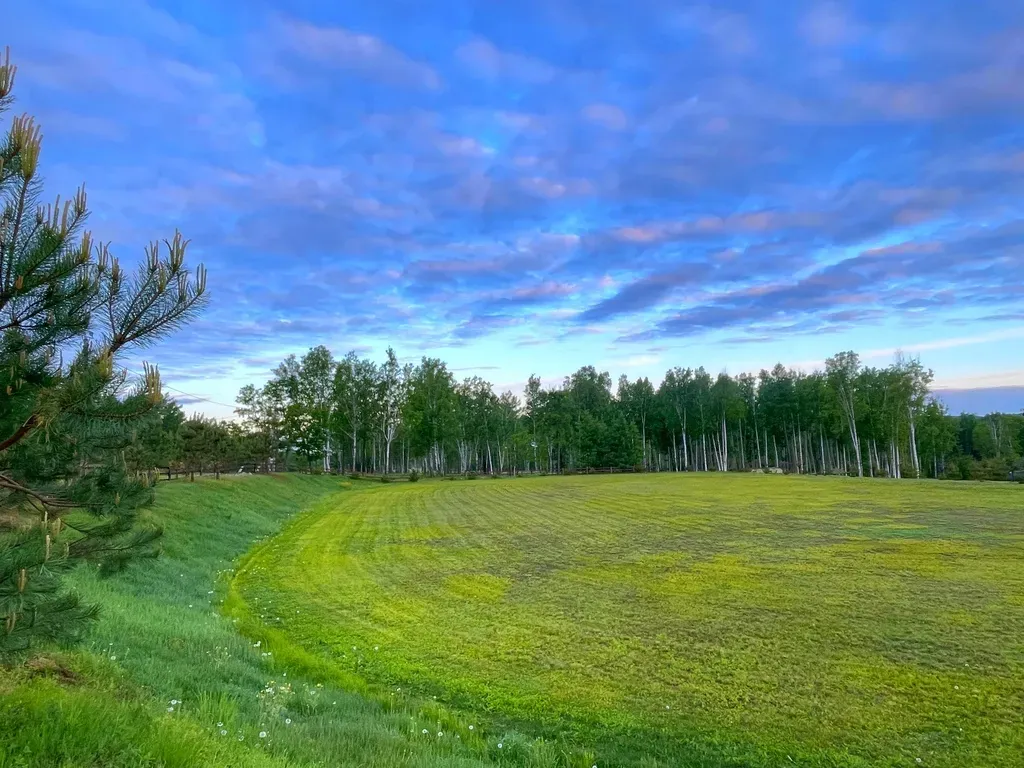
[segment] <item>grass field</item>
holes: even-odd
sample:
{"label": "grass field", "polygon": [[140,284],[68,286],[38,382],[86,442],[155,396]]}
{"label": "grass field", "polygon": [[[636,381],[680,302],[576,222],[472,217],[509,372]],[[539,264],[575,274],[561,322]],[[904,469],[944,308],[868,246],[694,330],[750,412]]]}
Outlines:
{"label": "grass field", "polygon": [[233,611],[275,647],[368,683],[396,698],[434,697],[480,731],[495,733],[509,727],[592,750],[599,764],[729,766],[1024,766],[1024,492],[1019,486],[802,477],[664,475],[385,484],[339,497],[296,519],[284,532],[253,551],[232,583]]}
{"label": "grass field", "polygon": [[[381,698],[371,694],[356,676],[308,660],[298,651],[277,655],[238,632],[241,624],[221,615],[227,579],[235,559],[298,512],[342,495],[357,494],[338,479],[291,475],[168,483],[158,487],[157,504],[148,515],[165,527],[164,555],[104,581],[85,571],[75,574],[74,587],[102,608],[101,618],[86,647],[69,654],[49,650],[31,660],[30,666],[0,667],[0,768],[194,768],[198,766],[269,768],[372,766],[379,768],[475,768],[492,764],[491,746],[431,700]],[[570,764],[572,759],[520,738],[528,747],[523,765],[550,766]]]}

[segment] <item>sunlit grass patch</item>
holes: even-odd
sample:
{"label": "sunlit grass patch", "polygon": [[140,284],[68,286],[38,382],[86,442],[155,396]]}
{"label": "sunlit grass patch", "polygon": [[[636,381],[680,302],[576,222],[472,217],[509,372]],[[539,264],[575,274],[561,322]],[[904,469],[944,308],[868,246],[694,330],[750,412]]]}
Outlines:
{"label": "sunlit grass patch", "polygon": [[[816,766],[982,765],[1016,766],[1024,753],[1024,729],[1016,727],[1024,707],[1024,553],[1018,545],[1024,529],[1024,495],[1014,486],[779,477],[668,474],[386,486],[343,498],[294,524],[234,582],[244,600],[270,600],[283,607],[280,630],[289,641],[373,684],[409,687],[492,724],[515,722],[523,730],[595,750],[601,760],[629,764],[655,759],[671,764],[773,766],[783,761]],[[381,647],[363,658],[343,649]]]}

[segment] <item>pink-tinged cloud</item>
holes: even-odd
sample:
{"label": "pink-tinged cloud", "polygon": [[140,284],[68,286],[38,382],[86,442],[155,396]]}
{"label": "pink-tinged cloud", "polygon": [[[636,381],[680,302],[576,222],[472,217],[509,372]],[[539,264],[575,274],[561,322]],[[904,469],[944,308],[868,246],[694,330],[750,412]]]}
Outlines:
{"label": "pink-tinged cloud", "polygon": [[915,207],[910,207],[899,210],[894,217],[895,222],[902,226],[914,226],[929,221],[938,217],[941,212],[933,208]]}
{"label": "pink-tinged cloud", "polygon": [[290,53],[321,65],[361,72],[376,80],[393,84],[435,90],[442,86],[442,79],[432,67],[415,61],[375,36],[357,33],[341,27],[321,26],[297,19],[284,18],[274,27],[279,43],[288,49]]}
{"label": "pink-tinged cloud", "polygon": [[839,3],[831,2],[818,2],[800,22],[800,31],[805,40],[813,46],[823,48],[833,48],[851,44],[857,41],[863,32],[863,27],[853,20]]}
{"label": "pink-tinged cloud", "polygon": [[746,57],[757,51],[757,42],[749,20],[745,15],[721,10],[707,6],[696,6],[681,12],[677,22],[703,33],[709,40],[717,52],[730,57]]}
{"label": "pink-tinged cloud", "polygon": [[705,133],[713,135],[720,135],[726,133],[731,129],[732,125],[730,120],[724,117],[715,117],[708,120],[703,124],[702,129]]}
{"label": "pink-tinged cloud", "polygon": [[456,49],[456,56],[472,75],[493,80],[506,79],[531,83],[543,83],[551,81],[557,73],[556,69],[548,63],[529,56],[502,50],[483,37],[476,37]]}
{"label": "pink-tinged cloud", "polygon": [[368,217],[373,218],[391,219],[402,217],[406,212],[399,208],[385,204],[374,198],[359,198],[353,201],[352,206],[355,211]]}
{"label": "pink-tinged cloud", "polygon": [[472,137],[447,134],[439,134],[435,141],[438,150],[444,155],[450,157],[483,157],[494,152],[485,147],[476,139]]}
{"label": "pink-tinged cloud", "polygon": [[546,281],[536,285],[517,289],[511,292],[511,296],[522,299],[557,298],[567,296],[576,292],[577,288],[574,284],[554,281]]}
{"label": "pink-tinged cloud", "polygon": [[778,231],[788,228],[813,228],[826,221],[823,215],[811,212],[783,213],[768,211],[760,211],[723,217],[709,215],[682,221],[657,222],[618,228],[611,232],[612,236],[621,241],[637,243],[658,243],[678,238],[726,233],[762,233]]}
{"label": "pink-tinged cloud", "polygon": [[602,103],[595,103],[584,108],[583,115],[589,120],[610,130],[617,131],[625,130],[629,124],[628,118],[623,110],[615,105]]}
{"label": "pink-tinged cloud", "polygon": [[572,179],[561,181],[556,181],[540,176],[535,176],[522,179],[519,182],[521,188],[528,193],[540,197],[553,200],[568,196],[576,196],[590,194],[593,190],[593,185],[585,179]]}
{"label": "pink-tinged cloud", "polygon": [[515,243],[518,250],[550,255],[560,255],[574,248],[579,244],[581,239],[579,235],[572,233],[562,233],[546,232],[517,238]]}
{"label": "pink-tinged cloud", "polygon": [[495,265],[494,261],[484,260],[458,259],[440,259],[438,260],[417,260],[410,263],[407,268],[406,272],[429,273],[465,274],[485,273],[493,269]]}
{"label": "pink-tinged cloud", "polygon": [[628,227],[617,229],[613,233],[617,238],[628,242],[641,243],[648,243],[660,240],[663,236],[663,229],[655,226]]}
{"label": "pink-tinged cloud", "polygon": [[494,113],[494,117],[499,124],[505,128],[521,132],[525,132],[529,131],[533,132],[542,131],[545,126],[545,119],[541,116],[537,114],[511,111],[501,111]]}
{"label": "pink-tinged cloud", "polygon": [[940,253],[943,249],[942,243],[933,241],[921,242],[909,241],[890,246],[868,249],[863,252],[863,256],[874,257],[886,257],[929,254],[935,254]]}

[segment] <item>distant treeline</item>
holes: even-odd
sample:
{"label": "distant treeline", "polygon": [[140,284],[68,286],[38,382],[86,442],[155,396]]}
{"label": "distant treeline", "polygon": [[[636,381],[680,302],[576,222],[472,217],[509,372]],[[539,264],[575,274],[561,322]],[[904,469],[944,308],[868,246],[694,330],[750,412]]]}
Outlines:
{"label": "distant treeline", "polygon": [[662,471],[746,471],[775,468],[793,473],[1004,480],[1024,466],[1024,415],[950,416],[928,390],[933,376],[919,361],[900,357],[887,367],[864,367],[856,354],[846,351],[827,360],[822,370],[807,374],[779,366],[756,375],[711,375],[704,369],[671,368],[657,388],[647,379],[620,378],[615,387],[610,375],[587,365],[565,379],[560,387],[547,388],[532,376],[521,398],[510,392],[496,393],[488,382],[474,376],[459,382],[441,360],[426,357],[417,365],[400,365],[391,349],[382,364],[350,353],[339,361],[322,345],[300,357],[286,357],[263,387],[245,386],[238,395],[237,421],[220,422],[200,417],[184,418],[174,405],[165,406],[160,438],[138,441],[162,448],[141,463],[172,465],[191,470],[235,469],[379,473],[418,471],[429,474],[564,472],[613,467]]}
{"label": "distant treeline", "polygon": [[137,443],[151,448],[139,465],[168,465],[188,471],[296,469],[321,472],[463,474],[558,473],[610,467],[657,471],[745,471],[775,469],[793,473],[1001,480],[1024,476],[1024,415],[950,416],[928,390],[933,376],[919,361],[900,357],[887,367],[864,367],[856,354],[846,351],[827,360],[823,370],[807,374],[780,366],[754,374],[712,376],[704,369],[672,368],[656,389],[648,379],[620,377],[615,387],[610,375],[587,365],[565,379],[560,387],[546,388],[532,376],[521,398],[510,392],[496,394],[489,383],[475,376],[459,382],[440,359],[424,358],[419,365],[400,365],[391,349],[381,365],[352,353],[337,361],[323,345],[300,357],[286,357],[263,387],[245,386],[238,395],[237,421],[220,422],[197,416],[187,419],[174,404],[165,405],[151,437]]}

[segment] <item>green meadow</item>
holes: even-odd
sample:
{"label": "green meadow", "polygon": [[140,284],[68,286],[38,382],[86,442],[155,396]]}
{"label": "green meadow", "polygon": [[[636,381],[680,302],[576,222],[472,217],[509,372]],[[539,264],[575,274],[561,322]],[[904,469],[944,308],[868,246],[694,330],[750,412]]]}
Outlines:
{"label": "green meadow", "polygon": [[426,696],[492,724],[583,746],[612,764],[719,765],[1007,766],[1024,764],[1024,497],[1018,486],[751,475],[663,474],[509,479],[386,485],[341,497],[302,517],[251,555],[233,583],[238,594],[276,635],[363,679],[405,693]]}
{"label": "green meadow", "polygon": [[26,665],[0,671],[0,768],[31,766],[565,766],[1020,766],[1024,751],[1024,492],[1011,485],[709,474],[664,474],[381,483],[295,475],[163,483],[150,516],[166,530],[163,557],[106,580],[82,570],[73,586],[103,608],[86,648],[39,653]]}

